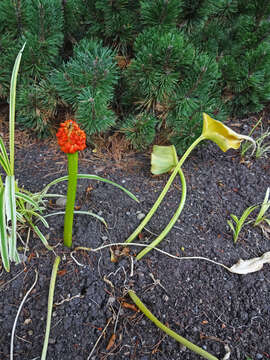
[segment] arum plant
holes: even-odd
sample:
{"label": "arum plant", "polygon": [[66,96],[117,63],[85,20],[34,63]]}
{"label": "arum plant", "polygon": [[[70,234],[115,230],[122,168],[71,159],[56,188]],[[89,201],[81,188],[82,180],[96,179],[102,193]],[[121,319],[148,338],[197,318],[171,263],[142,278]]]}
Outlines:
{"label": "arum plant", "polygon": [[64,245],[70,248],[72,245],[72,234],[74,210],[76,195],[77,179],[80,178],[94,179],[109,183],[119,188],[127,193],[132,198],[136,201],[138,201],[134,195],[119,185],[113,182],[100,177],[88,174],[78,174],[78,151],[85,149],[86,145],[86,136],[84,131],[80,129],[77,123],[72,120],[68,120],[60,124],[60,127],[56,135],[61,149],[63,152],[67,153],[68,161],[68,177],[64,177],[57,179],[46,187],[45,192],[47,191],[48,187],[60,181],[68,180],[67,198],[66,205],[64,223]]}
{"label": "arum plant", "polygon": [[[174,224],[179,216],[184,205],[186,192],[184,176],[181,169],[184,162],[195,147],[203,140],[210,140],[216,143],[224,153],[230,148],[237,149],[240,147],[242,141],[245,140],[251,141],[254,146],[256,145],[253,139],[249,136],[238,134],[228,127],[204,113],[203,116],[203,129],[201,134],[186,151],[176,165],[176,153],[173,146],[167,147],[160,147],[156,146],[153,148],[152,159],[152,166],[151,171],[155,174],[161,174],[168,171],[172,171],[170,176],[160,195],[151,209],[137,228],[129,237],[126,241],[128,243],[132,242],[140,233],[152,217],[165,196],[176,176],[179,173],[182,185],[182,195],[179,207],[169,223],[158,237],[146,248],[137,255],[136,259],[139,260],[155,246],[163,240]],[[167,157],[168,163],[166,163],[165,157]]]}

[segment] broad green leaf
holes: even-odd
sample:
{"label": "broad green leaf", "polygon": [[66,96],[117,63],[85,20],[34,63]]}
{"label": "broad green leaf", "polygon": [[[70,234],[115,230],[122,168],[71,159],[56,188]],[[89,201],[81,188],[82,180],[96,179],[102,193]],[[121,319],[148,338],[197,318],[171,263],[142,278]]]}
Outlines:
{"label": "broad green leaf", "polygon": [[178,163],[178,159],[176,151],[174,145],[168,146],[163,146],[153,145],[153,150],[151,154],[151,170],[152,174],[158,175],[161,174],[166,173],[173,170],[176,167]]}
{"label": "broad green leaf", "polygon": [[4,190],[3,186],[0,190],[0,251],[3,265],[6,271],[9,272],[10,270],[9,258],[8,245],[8,238],[6,228],[6,223],[5,202]]}

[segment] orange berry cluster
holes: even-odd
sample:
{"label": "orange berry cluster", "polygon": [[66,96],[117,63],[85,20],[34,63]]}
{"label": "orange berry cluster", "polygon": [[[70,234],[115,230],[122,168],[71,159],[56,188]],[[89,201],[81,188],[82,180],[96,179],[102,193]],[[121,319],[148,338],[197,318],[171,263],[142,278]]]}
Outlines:
{"label": "orange berry cluster", "polygon": [[58,139],[58,143],[62,151],[66,153],[70,153],[71,154],[84,149],[86,148],[86,135],[84,131],[80,129],[80,128],[76,122],[72,120],[66,120],[65,122],[60,124],[60,127],[56,135]]}

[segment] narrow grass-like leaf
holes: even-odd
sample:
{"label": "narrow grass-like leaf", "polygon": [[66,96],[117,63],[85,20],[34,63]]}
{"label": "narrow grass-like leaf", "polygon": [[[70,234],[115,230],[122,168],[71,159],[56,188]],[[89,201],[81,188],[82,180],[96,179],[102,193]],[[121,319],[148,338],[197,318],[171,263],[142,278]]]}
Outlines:
{"label": "narrow grass-like leaf", "polygon": [[[239,235],[240,232],[246,221],[247,217],[258,207],[258,205],[254,205],[247,208],[243,213],[240,219],[235,215],[233,214],[230,215],[235,222],[235,228],[234,226],[230,220],[227,221],[228,224],[232,230],[233,231],[234,243],[236,243],[238,239]],[[249,222],[246,223],[247,225]]]}
{"label": "narrow grass-like leaf", "polygon": [[231,220],[227,220],[227,223],[231,229],[234,234],[235,232],[235,228]]}
{"label": "narrow grass-like leaf", "polygon": [[11,175],[11,171],[9,159],[7,154],[5,146],[1,137],[0,138],[0,153],[1,151],[0,158],[0,163],[7,175]]}
{"label": "narrow grass-like leaf", "polygon": [[47,240],[43,234],[41,232],[37,226],[31,223],[31,226],[35,232],[39,237],[46,248],[51,251],[52,250],[54,249],[49,245]]}
{"label": "narrow grass-like leaf", "polygon": [[270,192],[270,188],[268,187],[266,192],[264,200],[262,204],[259,212],[255,221],[254,226],[258,225],[258,224],[264,220],[264,215],[267,211],[270,206],[269,198]]}
{"label": "narrow grass-like leaf", "polygon": [[16,233],[16,209],[15,186],[15,179],[14,175],[10,176],[6,176],[5,187],[5,196],[6,216],[7,226],[10,227],[10,233],[8,237],[9,239],[9,256],[11,261],[16,261],[16,259],[18,260],[17,254]]}
{"label": "narrow grass-like leaf", "polygon": [[4,187],[0,188],[0,251],[3,265],[6,271],[9,272],[10,270],[9,258],[8,245],[8,238],[6,228],[6,221],[5,204]]}
{"label": "narrow grass-like leaf", "polygon": [[33,198],[28,195],[21,192],[15,192],[15,194],[16,198],[21,199],[33,206],[34,209],[39,210],[40,210],[38,202],[33,199]]}
{"label": "narrow grass-like leaf", "polygon": [[[74,214],[78,214],[87,215],[97,218],[99,220],[107,227],[107,224],[104,218],[94,213],[87,211],[82,211],[76,210],[78,211],[74,211]],[[60,212],[55,212],[50,214],[44,215],[45,218],[57,215],[63,215],[66,213],[63,211],[58,211]]]}
{"label": "narrow grass-like leaf", "polygon": [[45,336],[43,346],[41,358],[41,360],[46,360],[46,357],[48,346],[49,337],[51,324],[51,319],[53,306],[53,302],[54,292],[56,280],[57,272],[60,261],[60,257],[58,256],[57,256],[54,262],[51,277],[49,290],[48,303],[47,317],[46,326]]}
{"label": "narrow grass-like leaf", "polygon": [[[79,179],[84,179],[95,180],[107,183],[112,185],[120,189],[126,193],[126,194],[134,200],[138,202],[139,202],[135,195],[134,195],[129,191],[120,185],[114,182],[98,176],[89,174],[78,174],[77,177]],[[68,176],[64,176],[57,179],[56,179],[47,185],[42,191],[42,193],[46,193],[51,186],[63,181],[67,181],[68,180]]]}
{"label": "narrow grass-like leaf", "polygon": [[15,111],[16,95],[16,91],[17,77],[19,69],[21,59],[24,48],[26,43],[25,43],[22,48],[19,52],[15,61],[12,74],[10,90],[10,95],[9,116],[9,133],[10,155],[10,165],[11,171],[10,175],[14,175],[14,150],[15,128]]}
{"label": "narrow grass-like leaf", "polygon": [[49,225],[45,219],[44,216],[43,216],[38,213],[34,211],[29,211],[29,213],[31,216],[31,217],[33,216],[37,218],[39,219],[37,220],[40,220],[46,228],[49,228]]}

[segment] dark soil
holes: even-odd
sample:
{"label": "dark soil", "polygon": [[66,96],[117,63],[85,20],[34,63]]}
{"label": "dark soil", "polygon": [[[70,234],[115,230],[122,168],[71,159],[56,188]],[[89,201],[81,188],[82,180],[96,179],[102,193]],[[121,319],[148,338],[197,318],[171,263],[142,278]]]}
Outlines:
{"label": "dark soil", "polygon": [[[78,251],[72,254],[76,260],[71,257],[71,251],[62,246],[63,216],[49,217],[50,230],[42,229],[61,258],[54,296],[54,305],[47,360],[124,359],[140,360],[165,359],[175,360],[182,359],[193,360],[201,358],[165,335],[140,313],[125,307],[125,303],[133,304],[125,292],[128,288],[133,289],[150,310],[164,323],[181,335],[221,359],[226,355],[225,344],[232,352],[225,357],[233,360],[270,359],[270,268],[267,263],[262,270],[245,276],[230,273],[221,267],[203,260],[177,260],[153,250],[141,260],[134,264],[134,273],[131,277],[131,259],[141,249],[131,246],[129,255],[123,256],[118,263],[111,262],[109,248],[96,252]],[[193,152],[183,166],[188,188],[187,199],[184,209],[176,225],[159,246],[162,250],[182,258],[186,256],[202,256],[231,266],[241,258],[246,259],[259,256],[270,249],[269,239],[263,235],[261,229],[246,225],[240,234],[238,242],[234,246],[232,235],[227,223],[231,212],[239,216],[248,206],[261,202],[269,185],[270,174],[269,159],[263,158],[242,162],[238,151],[221,152],[217,146],[209,142]],[[108,224],[108,228],[95,218],[83,215],[75,216],[74,224],[73,247],[82,246],[95,248],[105,244],[123,242],[139,224],[138,214],[147,214],[166,182],[168,175],[155,177],[150,174],[150,155],[126,155],[119,162],[95,156],[89,148],[80,155],[80,172],[95,174],[117,182],[132,191],[140,201],[139,205],[117,188],[101,182],[78,180],[77,206],[82,210],[89,210],[104,217]],[[2,269],[0,280],[0,360],[9,359],[12,326],[19,306],[24,296],[34,282],[36,269],[38,272],[38,282],[25,303],[18,320],[15,334],[14,359],[24,360],[40,359],[45,331],[49,282],[55,254],[45,248],[39,239],[31,234],[29,244],[24,258],[25,262],[12,268],[8,274]],[[52,180],[66,174],[66,158],[55,146],[47,142],[37,141],[29,145],[18,146],[16,154],[16,176],[20,185],[33,192],[39,191]],[[137,241],[148,244],[165,227],[178,205],[182,193],[177,177],[159,209]],[[50,192],[66,194],[66,182],[53,187]],[[54,203],[49,202],[47,212],[53,212],[58,209]],[[245,127],[236,130],[247,134],[252,124],[248,123]],[[109,347],[109,341],[114,332],[117,337]],[[23,255],[24,247],[19,241],[18,245]],[[27,231],[20,235],[26,241]],[[90,359],[90,353],[98,340],[96,347]],[[108,321],[107,330],[103,331]]]}

